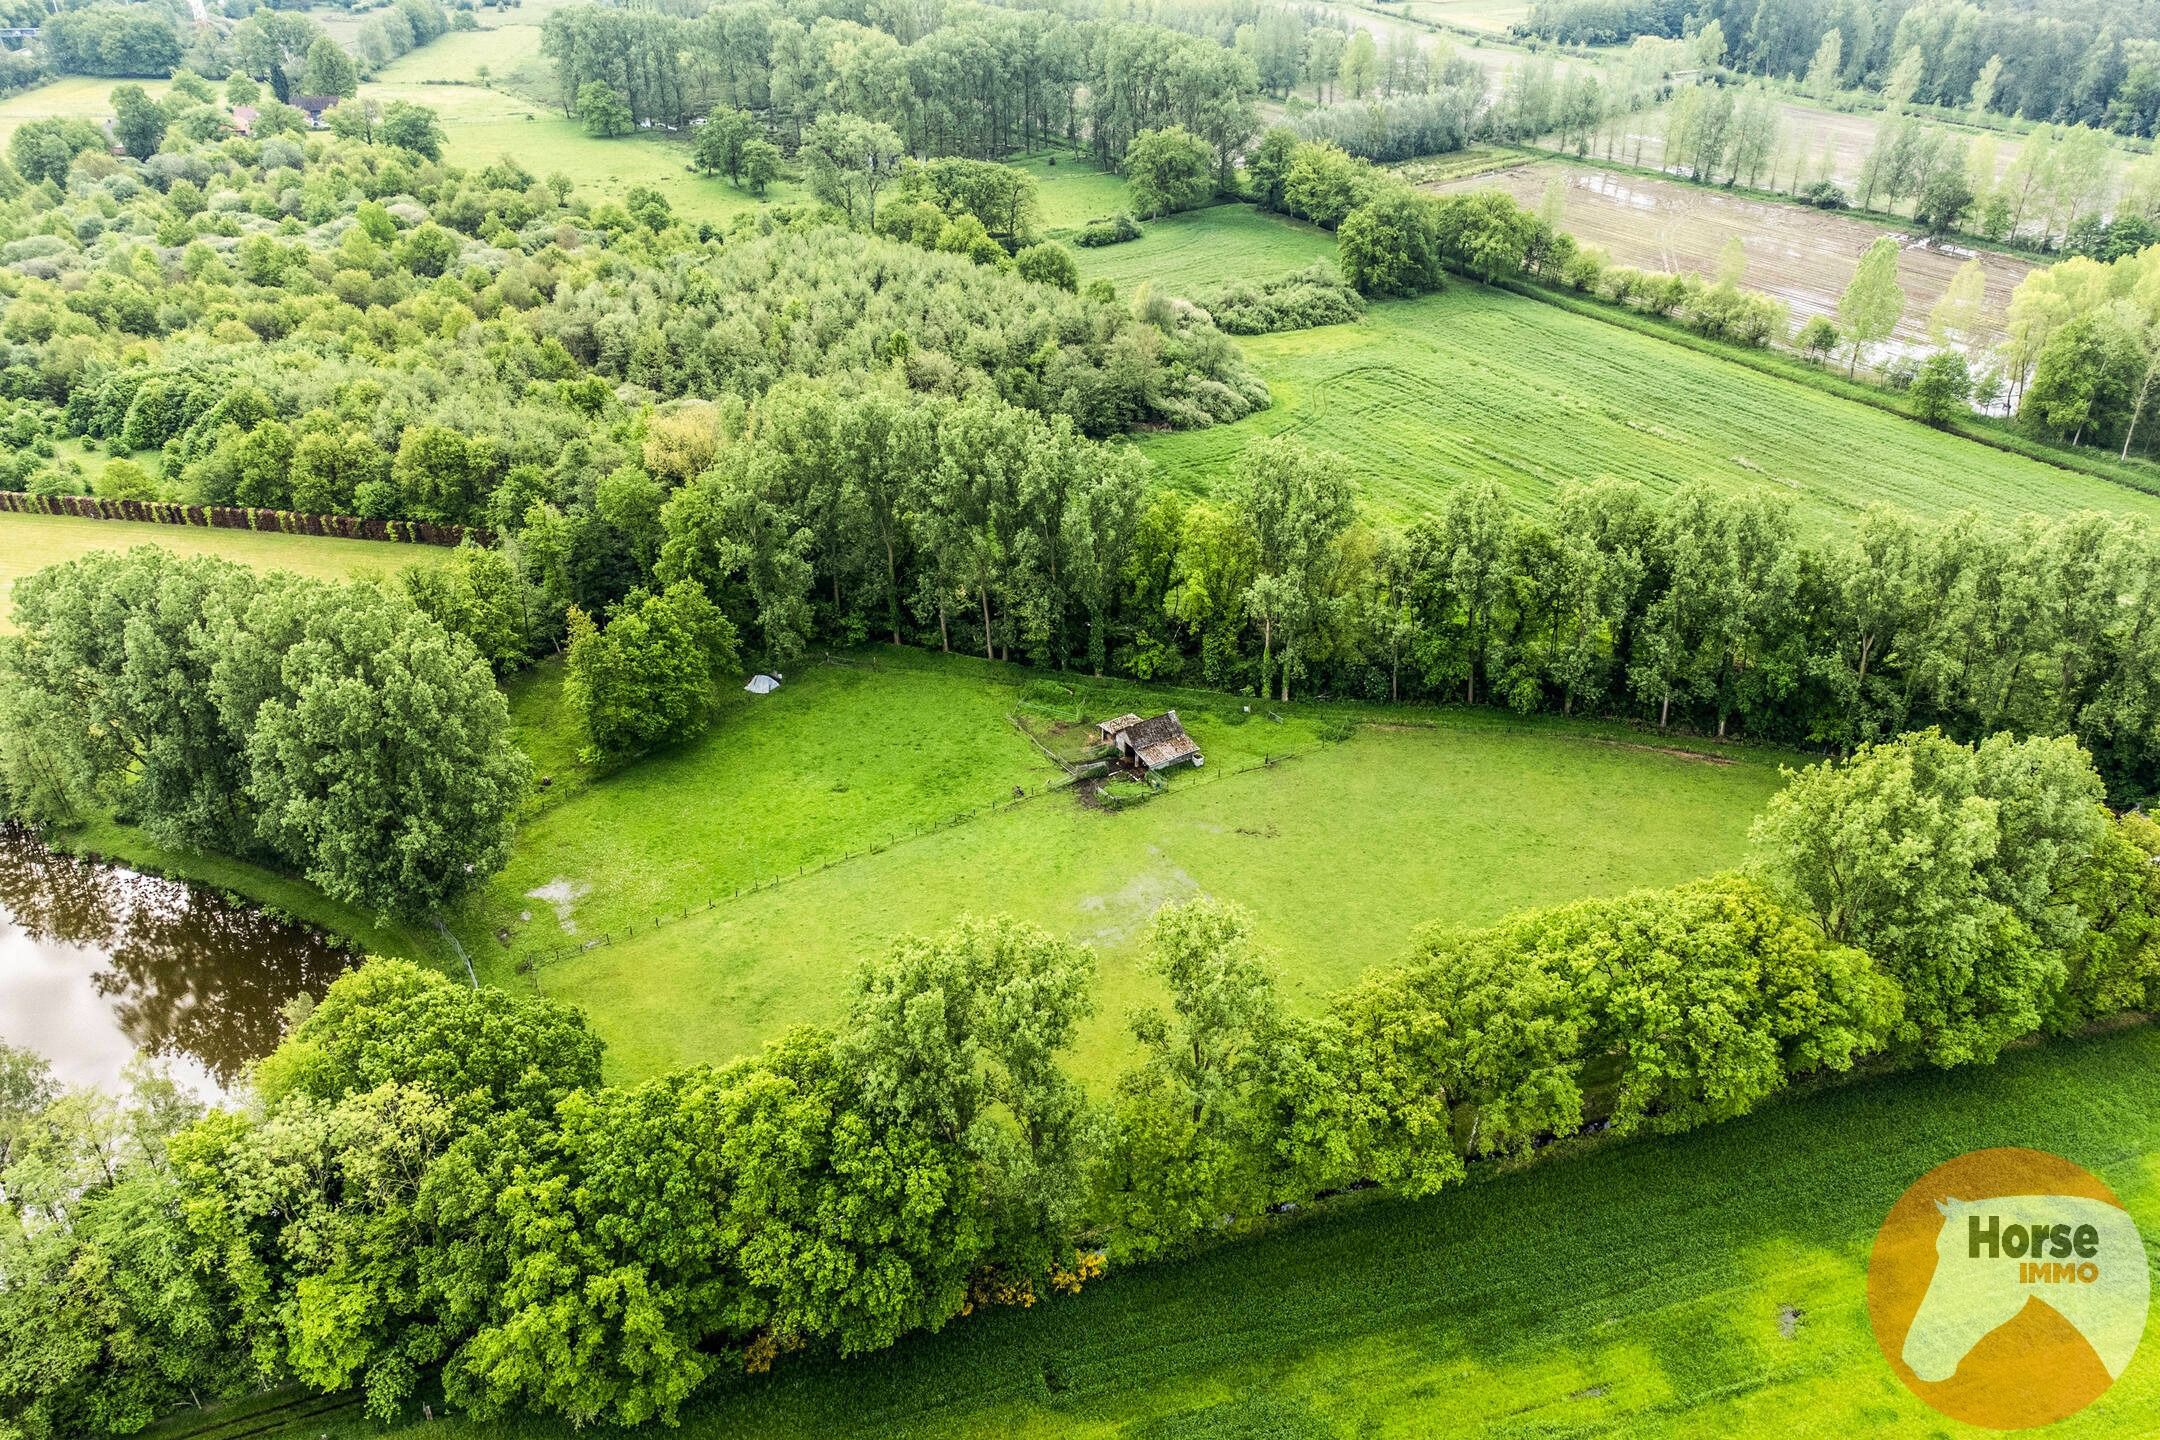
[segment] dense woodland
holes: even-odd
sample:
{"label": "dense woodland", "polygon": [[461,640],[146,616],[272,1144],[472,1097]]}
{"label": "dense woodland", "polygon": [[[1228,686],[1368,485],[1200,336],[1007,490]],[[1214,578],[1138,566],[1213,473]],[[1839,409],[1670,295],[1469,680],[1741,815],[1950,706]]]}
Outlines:
{"label": "dense woodland", "polygon": [[[2160,773],[2150,710],[2154,539],[2144,526],[2096,517],[2011,529],[1880,515],[1842,539],[1806,540],[1775,499],[1688,486],[1667,497],[1589,485],[1533,520],[1478,485],[1407,527],[1361,511],[1339,458],[1265,441],[1205,496],[1157,487],[1119,433],[1134,424],[1204,425],[1248,414],[1268,397],[1204,308],[1165,296],[1073,293],[1069,271],[1031,280],[1006,246],[1035,254],[1031,196],[998,166],[948,159],[891,186],[875,239],[831,209],[765,211],[723,236],[691,231],[650,191],[597,207],[506,162],[465,173],[391,143],[187,138],[184,105],[164,145],[142,162],[86,150],[4,201],[0,386],[13,486],[474,524],[493,532],[508,563],[434,608],[502,673],[566,644],[575,613],[602,627],[619,606],[691,581],[716,605],[747,656],[783,666],[814,646],[875,638],[1262,693],[1459,699],[1841,746],[1935,722],[1966,738],[2004,728],[2084,737],[2118,797],[2148,795]],[[1593,289],[1613,277],[1502,196],[1421,197],[1331,147],[1270,131],[1249,165],[1257,199],[1340,228],[1344,279],[1375,295],[1532,274]],[[2069,435],[2077,380],[2129,375],[2064,359],[2116,313],[2095,299],[2095,314],[2021,331],[2034,363],[2024,403]],[[1635,301],[1729,338],[1760,340],[1784,322],[1732,287],[1679,286]],[[2087,424],[2128,428],[2129,389],[2095,391]],[[1322,276],[1280,293],[1303,309],[1347,304]],[[2060,272],[2115,277],[2080,294],[2134,289],[2130,262]],[[86,464],[58,456],[63,437],[94,446]]]}
{"label": "dense woodland", "polygon": [[1540,0],[1519,31],[1573,44],[1621,44],[1636,36],[1699,38],[1710,32],[1701,58],[1749,74],[1810,82],[1814,88],[1866,89],[1884,93],[1896,105],[1912,100],[1955,111],[1969,108],[2036,121],[2101,127],[2149,138],[2160,115],[2160,7],[2109,0],[2043,0],[2039,4],[1968,3],[1964,0],[1778,0],[1772,4],[1681,4],[1674,0]]}
{"label": "dense woodland", "polygon": [[0,1289],[0,1421],[26,1440],[139,1430],[164,1411],[282,1381],[358,1393],[384,1419],[438,1394],[475,1420],[530,1411],[583,1423],[669,1420],[696,1391],[820,1354],[871,1352],[991,1306],[1053,1301],[1115,1263],[1215,1242],[1335,1189],[1378,1182],[1416,1196],[1461,1183],[1478,1160],[1517,1159],[1584,1129],[1667,1134],[1742,1115],[1791,1088],[1863,1066],[1987,1063],[2012,1041],[2160,1005],[2160,830],[2100,806],[2101,783],[2073,741],[1999,738],[1969,749],[1930,731],[1801,773],[1758,823],[1750,873],[1518,916],[1483,933],[1438,930],[1310,1015],[1287,1010],[1241,912],[1206,898],[1158,912],[1144,943],[1168,1004],[1132,1016],[1132,1060],[1092,1090],[1060,1058],[1095,1005],[1091,952],[1010,920],[969,920],[941,938],[904,940],[864,966],[838,1024],[792,1029],[755,1057],[618,1087],[603,1083],[599,1047],[578,1011],[379,960],[337,982],[254,1074],[253,1105],[205,1114],[151,1074],[122,1098],[59,1091],[27,1052],[0,1049],[0,1264],[21,1282]]}

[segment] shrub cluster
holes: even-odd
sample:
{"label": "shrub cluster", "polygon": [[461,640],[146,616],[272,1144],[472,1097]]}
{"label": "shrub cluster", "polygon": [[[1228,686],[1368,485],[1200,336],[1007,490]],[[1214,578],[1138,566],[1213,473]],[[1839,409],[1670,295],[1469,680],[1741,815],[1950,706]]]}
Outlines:
{"label": "shrub cluster", "polygon": [[1132,1016],[1133,1059],[1101,1100],[1089,1096],[1062,1056],[1093,1005],[1089,952],[1012,921],[967,921],[939,940],[904,940],[862,968],[840,1024],[791,1030],[755,1058],[620,1087],[601,1083],[599,1047],[575,1012],[379,960],[340,980],[257,1071],[255,1104],[196,1120],[151,1086],[123,1153],[100,1149],[22,1053],[0,1050],[10,1122],[0,1263],[21,1282],[0,1290],[0,1416],[27,1437],[137,1428],[176,1403],[278,1381],[363,1392],[371,1415],[393,1419],[424,1383],[477,1419],[526,1410],[585,1424],[667,1420],[709,1378],[771,1367],[796,1350],[856,1355],[972,1312],[1078,1288],[1106,1262],[1210,1244],[1290,1202],[1373,1181],[1420,1195],[1460,1182],[1478,1159],[1517,1158],[1584,1131],[1676,1132],[1745,1114],[1790,1088],[1865,1064],[1983,1062],[2016,1036],[2160,1005],[2160,826],[2100,809],[2092,769],[2068,742],[1995,740],[1973,750],[1924,733],[1801,773],[1758,826],[1755,873],[1520,914],[1481,932],[1433,931],[1308,1020],[1287,1014],[1241,912],[1209,899],[1162,910],[1143,946],[1167,1005]]}
{"label": "shrub cluster", "polygon": [[1112,216],[1090,220],[1073,238],[1079,246],[1094,248],[1128,242],[1140,238],[1144,230],[1129,213],[1121,211]]}
{"label": "shrub cluster", "polygon": [[1686,329],[1713,339],[1760,348],[1786,340],[1790,327],[1789,308],[1782,302],[1761,293],[1743,289],[1728,280],[1707,282],[1692,273],[1670,274],[1609,265],[1598,249],[1575,249],[1547,277],[1571,289],[1651,315],[1675,319]]}
{"label": "shrub cluster", "polygon": [[1584,248],[1496,188],[1438,196],[1422,193],[1330,141],[1303,140],[1283,126],[1264,135],[1252,166],[1257,202],[1336,229],[1341,272],[1353,287],[1365,295],[1408,296],[1439,289],[1448,270],[1494,282],[1530,277],[1678,321],[1697,333],[1738,344],[1765,346],[1785,340],[1790,322],[1785,304],[1727,281],[1709,283],[1692,274],[1660,274],[1609,265],[1601,251]]}
{"label": "shrub cluster", "polygon": [[1362,316],[1366,307],[1362,296],[1323,261],[1299,271],[1263,281],[1237,281],[1195,297],[1224,332],[1240,335],[1275,333],[1354,321]]}

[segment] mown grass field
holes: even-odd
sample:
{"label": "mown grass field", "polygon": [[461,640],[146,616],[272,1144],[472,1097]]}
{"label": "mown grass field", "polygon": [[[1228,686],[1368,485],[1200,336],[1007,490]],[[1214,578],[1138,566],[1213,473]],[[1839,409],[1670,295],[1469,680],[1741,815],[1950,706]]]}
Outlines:
{"label": "mown grass field", "polygon": [[[436,109],[445,133],[445,161],[474,169],[508,156],[541,178],[561,172],[587,200],[623,200],[633,186],[646,185],[662,191],[678,214],[693,222],[721,223],[762,203],[801,199],[806,194],[791,180],[774,184],[762,202],[719,178],[702,176],[692,169],[689,137],[647,133],[607,139],[594,137],[557,107],[502,87],[435,78],[469,72],[475,54],[504,30],[447,37],[386,67],[383,79],[363,86],[363,94],[385,103],[402,100]],[[438,45],[471,38],[474,43],[439,57],[434,53]]]}
{"label": "mown grass field", "polygon": [[[1401,954],[1414,927],[1438,920],[1475,925],[1524,906],[1677,881],[1736,863],[1749,821],[1780,782],[1775,751],[1664,752],[1620,728],[1519,722],[1484,712],[1423,711],[1413,725],[1358,706],[1259,706],[1249,718],[1236,698],[1090,681],[1060,697],[1038,676],[977,661],[879,649],[843,665],[808,665],[773,696],[731,700],[706,739],[604,778],[579,776],[547,670],[515,695],[526,744],[553,780],[506,868],[450,920],[487,980],[528,986],[585,1008],[609,1046],[611,1073],[626,1077],[751,1051],[787,1023],[835,1018],[857,963],[903,933],[936,933],[967,912],[1013,914],[1098,948],[1102,1006],[1083,1036],[1083,1061],[1098,1070],[1123,1052],[1126,1014],[1151,994],[1134,965],[1140,932],[1160,905],[1205,891],[1250,907],[1292,1003],[1311,1006],[1371,965]],[[1020,711],[1055,743],[1046,695],[1066,720],[1175,706],[1206,754],[1206,768],[1179,772],[1166,793],[1125,811],[1093,809],[1053,783],[1064,777],[1009,717]],[[613,942],[518,975],[518,957],[603,936]]]}
{"label": "mown grass field", "polygon": [[[2160,1232],[2160,1032],[2148,1028],[2013,1053],[1989,1068],[1882,1078],[1787,1101],[1755,1117],[1675,1138],[1603,1145],[1415,1203],[1379,1200],[1186,1261],[1110,1275],[1078,1297],[980,1315],[877,1356],[784,1362],[776,1374],[721,1384],[685,1412],[682,1440],[789,1440],[793,1437],[1055,1437],[1060,1440],[1319,1440],[1440,1436],[1514,1440],[1620,1437],[1952,1440],[1989,1434],[1942,1419],[1899,1386],[1876,1348],[1866,1319],[1865,1264],[1877,1225],[1903,1189],[1938,1163],[1973,1148],[2015,1144],[2050,1149],[2096,1171],[2139,1221],[2151,1248]],[[280,1427],[264,1405],[183,1432],[198,1440],[562,1440],[568,1428],[522,1420],[477,1426],[454,1417],[382,1430],[347,1409]],[[2149,1435],[2160,1408],[2160,1339],[2149,1329],[2143,1349],[2098,1403],[2045,1433],[2073,1440]]]}
{"label": "mown grass field", "polygon": [[1371,503],[1397,515],[1419,514],[1465,478],[1491,477],[1527,508],[1543,507],[1563,481],[1615,476],[1664,492],[1689,478],[1790,496],[1806,525],[1823,530],[1850,521],[1869,503],[1883,502],[1935,517],[1970,508],[2004,521],[2028,512],[2059,514],[2088,509],[2160,516],[2160,498],[1940,432],[1896,415],[1531,299],[1459,281],[1435,296],[1375,305],[1361,323],[1249,339],[1239,342],[1272,389],[1272,407],[1232,426],[1146,436],[1140,444],[1171,480],[1204,491],[1256,435],[1290,433],[1344,458]]}
{"label": "mown grass field", "polygon": [[1336,249],[1333,236],[1309,224],[1240,204],[1228,204],[1142,222],[1141,238],[1112,246],[1073,249],[1083,282],[1106,277],[1123,295],[1144,282],[1163,292],[1187,297],[1238,278],[1262,280],[1306,267],[1317,260],[1333,260]]}
{"label": "mown grass field", "polygon": [[1100,170],[1087,157],[1069,152],[1055,152],[1023,157],[1011,163],[1036,178],[1038,194],[1038,225],[1047,232],[1063,232],[1076,229],[1090,220],[1105,217],[1130,208],[1129,186],[1122,176]]}
{"label": "mown grass field", "polygon": [[213,554],[261,569],[282,569],[309,576],[343,579],[365,574],[387,575],[406,565],[438,563],[446,552],[441,547],[314,536],[0,512],[0,630],[10,629],[14,581],[36,570],[98,550],[157,545],[185,555]]}
{"label": "mown grass field", "polygon": [[[0,147],[4,147],[17,128],[28,121],[56,117],[77,117],[95,120],[112,114],[108,96],[113,88],[128,81],[99,77],[65,76],[0,99]],[[161,98],[169,88],[169,80],[136,81],[154,98]]]}

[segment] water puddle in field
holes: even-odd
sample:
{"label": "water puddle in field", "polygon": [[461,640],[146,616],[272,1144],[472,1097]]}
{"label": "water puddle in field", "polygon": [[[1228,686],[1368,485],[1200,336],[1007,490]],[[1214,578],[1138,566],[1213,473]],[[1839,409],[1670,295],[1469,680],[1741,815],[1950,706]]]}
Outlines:
{"label": "water puddle in field", "polygon": [[50,1061],[56,1079],[65,1085],[116,1088],[128,1063],[138,1052],[159,1059],[183,1088],[207,1100],[217,1100],[240,1080],[249,1062],[269,1052],[280,1039],[284,1004],[300,993],[318,997],[355,958],[352,952],[324,937],[207,891],[119,866],[58,854],[21,829],[0,826],[0,1041],[34,1050]]}

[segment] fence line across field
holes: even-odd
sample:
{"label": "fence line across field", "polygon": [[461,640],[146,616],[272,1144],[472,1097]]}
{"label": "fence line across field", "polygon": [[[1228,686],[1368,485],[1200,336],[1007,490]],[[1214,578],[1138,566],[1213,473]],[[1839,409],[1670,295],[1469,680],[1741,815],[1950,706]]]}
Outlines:
{"label": "fence line across field", "polygon": [[[716,909],[719,903],[758,894],[856,860],[880,854],[900,844],[951,829],[999,811],[1009,811],[1031,799],[1068,790],[1071,784],[1054,783],[1042,789],[955,813],[932,824],[899,833],[884,841],[798,866],[795,871],[753,881],[678,910],[657,912],[642,928],[649,932]],[[515,973],[526,974],[637,935],[642,922],[633,920],[577,942],[528,949],[512,964]],[[1260,769],[1272,767],[1302,752],[1269,753],[1240,767],[1202,772],[1204,777],[1180,787],[1187,790]]]}

